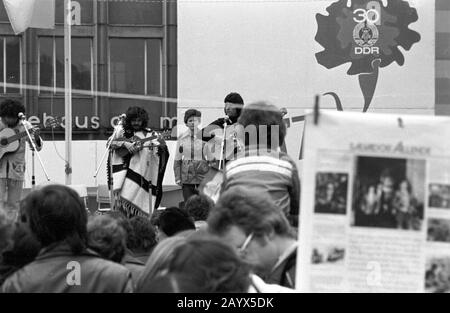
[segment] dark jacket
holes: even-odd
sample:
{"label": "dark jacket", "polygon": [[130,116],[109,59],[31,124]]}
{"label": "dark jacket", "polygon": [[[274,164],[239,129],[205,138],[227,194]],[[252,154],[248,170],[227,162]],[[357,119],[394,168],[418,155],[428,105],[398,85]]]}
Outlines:
{"label": "dark jacket", "polygon": [[136,285],[138,279],[142,273],[145,267],[145,263],[141,261],[132,255],[131,252],[127,252],[124,256],[121,263],[125,267],[130,271],[132,278],[133,285],[133,289],[135,289]]}
{"label": "dark jacket", "polygon": [[1,287],[0,292],[9,293],[38,293],[42,292],[61,293],[127,293],[133,291],[130,272],[126,268],[119,264],[103,259],[93,251],[88,249],[80,255],[73,255],[68,245],[60,243],[42,249],[34,261],[24,267],[8,277]]}
{"label": "dark jacket", "polygon": [[297,244],[289,249],[285,255],[280,259],[271,271],[269,275],[266,277],[265,282],[269,284],[277,284],[286,287],[290,288],[295,289],[296,272],[297,252]]}

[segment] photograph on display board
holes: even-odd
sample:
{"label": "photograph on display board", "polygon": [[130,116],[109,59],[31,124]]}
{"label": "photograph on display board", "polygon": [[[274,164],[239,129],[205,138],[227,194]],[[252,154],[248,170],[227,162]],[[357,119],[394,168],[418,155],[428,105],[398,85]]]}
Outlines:
{"label": "photograph on display board", "polygon": [[384,158],[360,156],[356,158],[354,186],[352,205],[352,226],[365,227],[373,227],[410,230],[421,230],[423,220],[423,216],[425,188],[425,161],[423,160],[392,158]]}
{"label": "photograph on display board", "polygon": [[425,291],[432,293],[446,293],[450,292],[450,257],[429,257],[426,262],[425,283]]}
{"label": "photograph on display board", "polygon": [[318,245],[313,248],[311,258],[311,264],[332,264],[336,265],[343,264],[345,255],[345,250],[343,246],[339,245]]}
{"label": "photograph on display board", "polygon": [[437,184],[433,183],[429,185],[428,207],[434,208],[445,209],[450,209],[450,185],[444,184]]}
{"label": "photograph on display board", "polygon": [[440,242],[445,242],[450,243],[450,220],[446,219],[430,218],[429,220],[428,218],[427,229],[427,240],[429,241]]}
{"label": "photograph on display board", "polygon": [[315,201],[315,206],[314,213],[337,214],[346,214],[348,183],[348,174],[340,173],[317,173],[316,178]]}

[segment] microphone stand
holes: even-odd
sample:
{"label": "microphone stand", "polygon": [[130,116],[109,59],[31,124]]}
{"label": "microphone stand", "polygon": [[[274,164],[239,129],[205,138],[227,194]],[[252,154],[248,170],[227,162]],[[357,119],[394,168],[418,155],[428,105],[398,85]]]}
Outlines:
{"label": "microphone stand", "polygon": [[29,139],[30,144],[32,147],[32,187],[34,190],[36,184],[35,177],[35,151],[37,154],[37,156],[43,171],[46,177],[47,181],[50,181],[50,179],[43,163],[34,141],[24,121],[25,121],[25,115],[22,114],[18,116],[21,122],[21,123],[24,128]]}
{"label": "microphone stand", "polygon": [[[108,143],[99,165],[94,175],[94,178],[97,178],[97,176],[102,165],[108,153],[111,161],[112,157],[112,152],[110,148],[119,131],[121,126],[123,125],[123,121],[125,117],[126,116],[122,115],[119,118],[118,124],[117,125],[114,129],[114,131]],[[110,192],[110,207],[112,212],[115,208],[114,207],[115,200],[114,202],[113,182],[113,179],[112,164],[110,164],[110,172],[109,187],[108,185]]]}
{"label": "microphone stand", "polygon": [[123,125],[123,117],[121,116],[119,120],[118,124],[114,129],[114,131],[111,137],[111,139],[107,144],[106,150],[102,157],[102,158],[94,175],[94,178],[97,178],[97,176],[102,165],[107,155],[110,151],[110,147],[114,139],[115,139],[120,127],[118,127]]}
{"label": "microphone stand", "polygon": [[220,156],[219,163],[219,170],[220,172],[222,168],[222,164],[224,157],[224,150],[225,140],[227,125],[227,120],[225,117],[223,126],[224,126],[223,136],[221,144]]}

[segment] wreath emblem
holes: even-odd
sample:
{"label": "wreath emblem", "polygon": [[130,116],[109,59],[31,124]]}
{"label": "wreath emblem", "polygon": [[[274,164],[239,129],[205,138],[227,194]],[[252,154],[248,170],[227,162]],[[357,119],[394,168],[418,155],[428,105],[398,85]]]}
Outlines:
{"label": "wreath emblem", "polygon": [[[409,5],[408,1],[402,0],[338,0],[326,8],[328,15],[317,14],[316,19],[318,27],[315,39],[324,49],[316,54],[317,62],[328,69],[350,63],[347,75],[357,75],[364,99],[363,113],[368,110],[374,95],[380,69],[388,66],[394,62],[401,66],[405,64],[405,57],[399,47],[408,52],[414,44],[420,41],[420,34],[408,27],[419,19],[417,10]],[[337,94],[333,92],[328,92],[324,95],[332,95],[335,99],[338,110],[342,110],[342,104]]]}

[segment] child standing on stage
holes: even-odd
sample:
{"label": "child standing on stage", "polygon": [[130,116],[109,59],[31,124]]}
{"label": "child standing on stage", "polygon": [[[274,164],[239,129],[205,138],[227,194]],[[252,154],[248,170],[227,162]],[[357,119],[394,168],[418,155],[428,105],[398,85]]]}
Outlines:
{"label": "child standing on stage", "polygon": [[176,154],[174,164],[174,171],[176,183],[182,186],[183,196],[185,202],[193,195],[198,193],[198,187],[205,175],[209,170],[209,166],[203,155],[204,142],[202,141],[201,132],[198,126],[201,122],[201,112],[195,109],[190,109],[185,112],[184,121],[188,129],[187,131],[180,136],[177,143]]}
{"label": "child standing on stage", "polygon": [[[10,219],[15,219],[17,215],[23,187],[25,168],[25,142],[29,140],[27,136],[23,136],[19,141],[19,147],[17,151],[4,154],[0,159],[0,210],[5,210]],[[0,132],[4,131],[8,128],[17,133],[22,133],[26,130],[20,121],[19,113],[25,113],[25,108],[22,103],[16,100],[6,99],[0,105]],[[28,121],[24,121],[26,126],[34,140],[37,149],[40,151],[42,147],[42,141],[37,132]],[[0,147],[6,150],[7,146],[2,144]]]}

